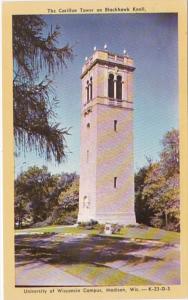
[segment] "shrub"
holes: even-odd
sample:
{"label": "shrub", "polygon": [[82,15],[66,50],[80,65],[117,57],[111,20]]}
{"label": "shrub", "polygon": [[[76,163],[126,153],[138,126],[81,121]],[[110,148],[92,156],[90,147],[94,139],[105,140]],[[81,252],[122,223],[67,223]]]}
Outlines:
{"label": "shrub", "polygon": [[90,221],[84,222],[78,222],[78,225],[81,227],[87,228],[88,227],[90,229],[96,228],[95,227],[98,223],[98,221],[91,219]]}
{"label": "shrub", "polygon": [[57,217],[53,222],[54,225],[72,225],[76,224],[77,220],[78,210],[73,210],[75,211],[68,212],[61,210],[59,210],[59,213]]}
{"label": "shrub", "polygon": [[112,224],[112,233],[118,233],[121,229],[123,226],[118,224]]}

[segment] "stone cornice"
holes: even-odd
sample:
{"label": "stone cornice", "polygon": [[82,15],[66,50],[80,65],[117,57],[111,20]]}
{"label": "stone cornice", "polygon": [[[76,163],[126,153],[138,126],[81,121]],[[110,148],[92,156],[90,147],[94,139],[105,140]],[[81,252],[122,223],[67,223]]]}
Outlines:
{"label": "stone cornice", "polygon": [[96,59],[95,61],[91,63],[85,71],[81,74],[80,78],[82,79],[93,67],[97,64],[103,65],[111,67],[118,67],[120,69],[131,71],[133,72],[135,69],[135,67],[119,63],[105,60],[100,59]]}
{"label": "stone cornice", "polygon": [[132,111],[134,110],[133,103],[125,100],[118,103],[121,105],[117,105],[116,101],[114,99],[114,104],[112,100],[110,104],[110,102],[109,99],[107,102],[105,101],[104,102],[100,100],[108,100],[107,99],[108,98],[104,98],[104,99],[100,97],[99,99],[99,97],[94,99],[93,100],[85,105],[86,106],[82,108],[82,115],[86,115],[92,112],[92,108],[96,105],[102,105],[110,107],[113,107],[113,109],[128,110]]}

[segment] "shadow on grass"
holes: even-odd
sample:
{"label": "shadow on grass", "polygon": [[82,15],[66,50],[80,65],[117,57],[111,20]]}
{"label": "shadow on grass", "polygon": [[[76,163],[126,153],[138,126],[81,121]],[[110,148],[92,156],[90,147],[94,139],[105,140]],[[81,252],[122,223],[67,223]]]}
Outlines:
{"label": "shadow on grass", "polygon": [[131,241],[128,239],[98,236],[90,236],[82,238],[81,239],[75,236],[67,237],[60,237],[56,238],[56,234],[52,233],[51,234],[39,235],[32,235],[15,236],[15,250],[16,266],[22,266],[33,263],[46,263],[56,265],[63,265],[78,264],[82,263],[98,265],[102,266],[106,263],[122,260],[127,264],[134,265],[150,261],[158,261],[162,259],[149,256],[141,256],[130,253],[145,249],[149,251],[163,247],[160,245],[142,244],[138,242]]}

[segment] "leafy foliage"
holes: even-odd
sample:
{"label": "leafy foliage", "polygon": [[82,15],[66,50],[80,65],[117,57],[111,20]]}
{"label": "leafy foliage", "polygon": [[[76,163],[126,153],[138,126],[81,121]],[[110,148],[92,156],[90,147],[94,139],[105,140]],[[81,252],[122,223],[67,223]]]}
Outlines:
{"label": "leafy foliage", "polygon": [[24,194],[17,194],[15,198],[15,206],[14,204],[15,212],[15,224],[18,228],[22,228],[23,224],[30,224],[31,221],[30,208],[29,204],[27,200],[27,197],[24,196]]}
{"label": "leafy foliage", "polygon": [[136,189],[135,202],[137,221],[145,224],[167,229],[172,230],[179,231],[180,227],[180,217],[179,208],[180,204],[179,193],[179,139],[177,130],[173,129],[172,131],[167,132],[162,141],[163,148],[161,153],[159,162],[150,163],[149,166],[139,170],[135,177],[135,183]]}
{"label": "leafy foliage", "polygon": [[60,195],[59,196],[58,201],[62,208],[66,209],[67,211],[71,211],[77,208],[78,208],[79,194],[79,178],[76,178],[70,187],[70,188],[65,191],[62,191]]}
{"label": "leafy foliage", "polygon": [[56,225],[72,225],[76,224],[78,215],[78,208],[75,209],[71,211],[67,211],[62,207],[60,206],[55,212],[55,216],[53,220],[53,224]]}
{"label": "leafy foliage", "polygon": [[[65,173],[58,175],[53,175],[49,172],[45,166],[40,168],[33,166],[26,171],[19,175],[15,181],[15,225],[20,228],[23,226],[43,226],[55,223],[60,211],[63,214],[68,211],[76,210],[78,206],[78,176],[74,173],[69,174]],[[65,195],[69,195],[69,199],[75,199],[75,195],[77,195],[76,201],[73,206],[71,203],[67,209],[67,205],[59,205],[59,197],[63,192]]]}
{"label": "leafy foliage", "polygon": [[[31,15],[20,16],[13,16],[13,47],[14,69],[13,91],[14,103],[14,127],[15,143],[18,150],[22,149],[27,150],[34,150],[41,155],[45,153],[46,159],[50,160],[53,156],[59,162],[64,158],[66,146],[65,139],[65,135],[69,134],[69,130],[65,128],[60,128],[58,123],[54,122],[55,115],[54,110],[58,103],[53,86],[52,81],[49,77],[50,74],[53,74],[66,65],[66,61],[71,60],[73,56],[72,48],[68,44],[63,47],[57,47],[58,38],[60,34],[60,29],[58,26],[45,37],[44,32],[47,25],[41,16]],[[46,78],[41,78],[46,71]]]}
{"label": "leafy foliage", "polygon": [[160,155],[161,160],[160,161],[162,170],[166,178],[173,176],[175,174],[179,174],[179,135],[178,130],[174,129],[172,130],[167,132],[162,140],[162,143],[163,149]]}
{"label": "leafy foliage", "polygon": [[52,211],[49,215],[48,219],[44,221],[44,225],[49,224],[61,224],[72,225],[76,223],[77,219],[78,212],[79,192],[79,178],[75,173],[69,174],[65,173],[60,176],[60,177],[56,188],[53,193],[52,197],[53,208],[52,206]]}
{"label": "leafy foliage", "polygon": [[[46,167],[40,168],[34,166],[30,168],[25,172],[21,174],[15,181],[15,196],[17,207],[16,205],[17,210],[15,212],[16,216],[22,214],[21,211],[23,211],[23,206],[25,209],[25,216],[22,215],[23,219],[27,217],[28,222],[35,223],[40,221],[46,218],[49,207],[49,195],[51,191],[55,186],[57,179],[48,172]],[[22,222],[19,222],[20,227],[22,224]],[[25,205],[21,205],[22,202]]]}
{"label": "leafy foliage", "polygon": [[143,191],[147,174],[149,167],[142,167],[135,175],[135,197],[136,201],[135,202],[135,206],[136,222],[139,223],[147,225],[150,225],[150,222],[149,222],[152,211],[147,202],[143,196]]}

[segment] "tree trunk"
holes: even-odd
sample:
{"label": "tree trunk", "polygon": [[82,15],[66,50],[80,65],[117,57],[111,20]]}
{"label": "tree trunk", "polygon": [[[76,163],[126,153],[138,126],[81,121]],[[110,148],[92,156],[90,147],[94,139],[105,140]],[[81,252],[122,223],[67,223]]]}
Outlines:
{"label": "tree trunk", "polygon": [[165,216],[165,228],[167,228],[168,224],[168,214],[165,210],[164,212]]}

